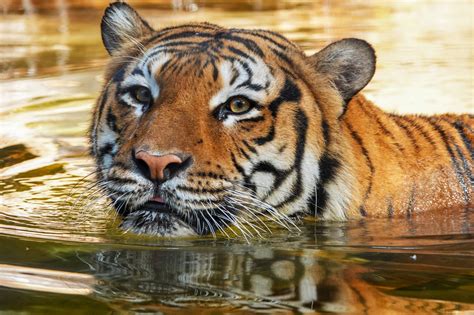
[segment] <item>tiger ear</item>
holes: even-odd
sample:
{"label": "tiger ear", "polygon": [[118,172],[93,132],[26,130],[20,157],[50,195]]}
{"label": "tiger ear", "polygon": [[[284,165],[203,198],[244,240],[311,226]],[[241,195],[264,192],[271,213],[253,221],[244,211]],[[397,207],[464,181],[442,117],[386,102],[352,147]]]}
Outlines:
{"label": "tiger ear", "polygon": [[109,54],[112,55],[120,49],[125,43],[132,43],[144,36],[151,35],[154,31],[146,21],[142,19],[138,13],[130,6],[123,2],[115,2],[110,4],[108,8],[106,9],[102,18],[101,27],[102,40],[105,47]]}
{"label": "tiger ear", "polygon": [[318,73],[326,75],[333,83],[340,93],[345,102],[349,102],[352,97],[368,84],[375,72],[376,58],[374,49],[366,41],[353,38],[348,38],[333,43],[317,53],[309,57],[311,63]]}

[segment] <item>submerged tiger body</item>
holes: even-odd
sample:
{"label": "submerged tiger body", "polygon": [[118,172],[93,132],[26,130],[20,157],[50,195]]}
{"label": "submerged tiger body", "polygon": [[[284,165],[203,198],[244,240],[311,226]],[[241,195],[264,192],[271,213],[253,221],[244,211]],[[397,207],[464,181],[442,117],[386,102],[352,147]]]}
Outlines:
{"label": "submerged tiger body", "polygon": [[228,29],[205,23],[188,24],[155,31],[126,3],[114,3],[106,10],[102,24],[102,39],[112,57],[105,74],[105,86],[95,109],[91,130],[92,153],[96,160],[99,186],[104,189],[123,218],[123,226],[136,232],[170,236],[207,234],[219,231],[226,235],[252,236],[266,230],[268,220],[289,228],[293,223],[291,216],[315,215],[328,220],[341,220],[356,217],[409,215],[438,208],[455,207],[471,208],[473,204],[474,117],[470,115],[447,115],[431,116],[397,115],[385,113],[358,93],[370,80],[375,70],[375,54],[370,45],[359,39],[346,39],[332,44],[313,56],[305,56],[301,49],[279,34],[261,30]]}

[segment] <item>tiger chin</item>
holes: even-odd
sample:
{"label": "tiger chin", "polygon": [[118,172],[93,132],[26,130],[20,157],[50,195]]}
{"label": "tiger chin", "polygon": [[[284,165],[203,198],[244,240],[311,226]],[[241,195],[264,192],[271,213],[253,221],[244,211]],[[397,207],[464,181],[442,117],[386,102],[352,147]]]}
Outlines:
{"label": "tiger chin", "polygon": [[130,231],[167,237],[223,234],[228,237],[255,237],[271,231],[276,224],[291,232],[296,225],[294,219],[308,215],[328,220],[344,220],[353,218],[410,216],[441,208],[461,207],[468,209],[473,207],[473,166],[474,119],[473,115],[397,115],[384,112],[358,93],[374,75],[376,59],[373,48],[363,40],[351,38],[335,42],[313,55],[307,56],[298,46],[281,35],[270,31],[226,28],[207,23],[193,23],[155,30],[126,3],[112,3],[106,10],[101,25],[103,44],[111,56],[104,75],[105,83],[94,110],[90,131],[91,151],[97,167],[97,184],[105,191],[122,220],[122,227]]}

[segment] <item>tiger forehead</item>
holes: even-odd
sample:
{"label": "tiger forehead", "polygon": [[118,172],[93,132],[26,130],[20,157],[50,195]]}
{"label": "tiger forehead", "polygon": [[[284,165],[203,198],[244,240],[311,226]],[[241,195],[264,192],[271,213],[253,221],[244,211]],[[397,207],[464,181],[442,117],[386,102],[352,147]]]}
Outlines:
{"label": "tiger forehead", "polygon": [[[255,31],[235,30],[227,30],[215,32],[195,32],[183,31],[156,38],[140,59],[130,72],[124,83],[125,86],[162,78],[164,82],[168,83],[170,79],[177,80],[194,77],[202,78],[206,72],[210,72],[214,81],[220,80],[227,91],[230,87],[239,88],[246,88],[250,94],[257,94],[264,89],[267,93],[273,78],[273,64],[266,58],[269,54],[264,51],[264,47],[255,41],[266,41],[277,47],[283,45],[270,38],[271,34],[277,39],[286,43],[291,43],[272,33],[255,35]],[[149,82],[148,86],[154,86],[156,82]],[[273,53],[277,52],[275,47]],[[144,76],[146,80],[140,79]]]}
{"label": "tiger forehead", "polygon": [[196,23],[167,28],[161,30],[144,42],[144,47],[149,47],[157,45],[166,46],[175,49],[182,45],[193,44],[197,50],[210,48],[217,49],[230,45],[238,45],[243,46],[248,50],[263,57],[266,46],[271,50],[285,50],[290,49],[300,51],[299,47],[282,35],[277,33],[266,30],[251,30],[231,28],[227,29],[216,25],[205,23]]}
{"label": "tiger forehead", "polygon": [[279,61],[290,62],[289,55],[299,55],[303,52],[293,43],[281,35],[273,32],[260,30],[226,29],[214,25],[202,24],[189,26],[189,24],[174,28],[162,30],[147,40],[142,46],[147,50],[143,59],[153,59],[157,56],[163,54],[173,54],[173,64],[192,64],[193,67],[200,67],[213,66],[217,59],[225,58],[234,60],[243,58],[253,60],[258,57],[268,63]]}

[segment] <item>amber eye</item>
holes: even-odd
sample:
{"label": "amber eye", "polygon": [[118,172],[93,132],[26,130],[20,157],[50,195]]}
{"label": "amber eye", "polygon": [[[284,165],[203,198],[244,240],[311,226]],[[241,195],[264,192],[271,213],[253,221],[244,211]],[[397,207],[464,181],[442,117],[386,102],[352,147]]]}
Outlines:
{"label": "amber eye", "polygon": [[148,88],[140,86],[141,87],[136,87],[136,88],[132,90],[132,96],[139,102],[143,104],[149,105],[151,102],[152,98],[150,90]]}
{"label": "amber eye", "polygon": [[248,111],[252,108],[252,104],[251,103],[247,98],[240,96],[235,96],[237,97],[233,97],[228,100],[228,110],[235,114],[242,114]]}

